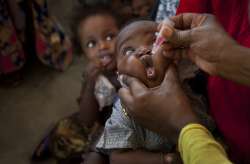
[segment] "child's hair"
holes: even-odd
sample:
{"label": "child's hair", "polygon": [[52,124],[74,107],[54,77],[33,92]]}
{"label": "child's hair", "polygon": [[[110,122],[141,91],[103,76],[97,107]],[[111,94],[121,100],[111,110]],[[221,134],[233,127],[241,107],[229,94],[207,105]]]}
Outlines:
{"label": "child's hair", "polygon": [[[146,17],[142,18],[135,18],[128,21],[123,24],[121,24],[120,30],[118,34],[118,36],[121,34],[126,27],[138,21],[154,21],[150,18],[144,18]],[[115,50],[117,52],[118,52],[117,48],[117,44],[116,43]]]}
{"label": "child's hair", "polygon": [[74,10],[74,14],[72,20],[72,26],[71,28],[73,33],[73,37],[74,49],[76,54],[81,54],[82,52],[81,44],[79,36],[79,32],[78,29],[82,21],[84,21],[91,16],[100,15],[107,15],[113,17],[116,22],[117,27],[120,28],[121,24],[120,20],[117,15],[111,8],[110,6],[103,4],[99,4],[96,6],[85,6],[81,5],[75,8]]}

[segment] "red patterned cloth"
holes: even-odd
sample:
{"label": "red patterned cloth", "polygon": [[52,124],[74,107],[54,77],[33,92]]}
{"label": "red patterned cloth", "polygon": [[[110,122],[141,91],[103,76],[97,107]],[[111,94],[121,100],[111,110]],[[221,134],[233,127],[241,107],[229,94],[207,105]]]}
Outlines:
{"label": "red patterned cloth", "polygon": [[[26,0],[28,1],[20,0],[0,0],[0,74],[7,74],[19,70],[23,66],[26,61],[26,58],[31,55],[37,55],[38,59],[44,64],[53,68],[57,69],[61,71],[66,69],[72,61],[72,48],[71,43],[69,39],[64,33],[62,29],[58,23],[49,14],[46,0]],[[23,22],[25,22],[25,16],[30,17],[33,21],[34,31],[29,32],[34,34],[33,38],[35,42],[34,47],[36,54],[32,54],[26,55],[30,52],[24,48],[25,43],[23,42],[29,40],[23,38],[27,37],[24,35],[25,27],[19,28],[18,22],[22,22],[21,18],[23,18]],[[33,13],[31,15],[27,15],[27,4]],[[32,48],[30,44],[28,48]]]}
{"label": "red patterned cloth", "polygon": [[[212,76],[208,78],[208,86],[207,86],[210,103],[210,112],[216,122],[219,129],[223,134],[230,148],[229,153],[230,158],[236,163],[250,163],[250,88],[245,86],[240,85],[230,81],[217,77],[212,77]],[[240,44],[247,47],[250,47],[250,42],[249,9],[249,1],[247,0],[181,0],[177,13],[189,12],[206,13],[210,13],[214,14],[227,32]]]}
{"label": "red patterned cloth", "polygon": [[0,74],[3,73],[5,74],[10,73],[19,69],[22,67],[25,61],[26,56],[24,52],[22,42],[19,37],[16,29],[14,23],[9,15],[11,15],[9,9],[8,5],[5,0],[0,0]]}

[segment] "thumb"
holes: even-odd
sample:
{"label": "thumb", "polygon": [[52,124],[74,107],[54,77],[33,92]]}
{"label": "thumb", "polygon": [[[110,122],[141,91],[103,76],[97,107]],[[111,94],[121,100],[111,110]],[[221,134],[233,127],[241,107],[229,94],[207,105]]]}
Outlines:
{"label": "thumb", "polygon": [[175,48],[179,48],[182,47],[186,48],[189,47],[193,39],[192,33],[192,29],[184,30],[182,30],[174,29],[174,31],[170,37],[168,39],[169,42],[172,43]]}
{"label": "thumb", "polygon": [[170,65],[166,72],[164,79],[161,85],[162,88],[167,88],[172,87],[170,86],[177,84],[175,83],[179,83],[178,74],[177,75],[177,70],[174,64]]}

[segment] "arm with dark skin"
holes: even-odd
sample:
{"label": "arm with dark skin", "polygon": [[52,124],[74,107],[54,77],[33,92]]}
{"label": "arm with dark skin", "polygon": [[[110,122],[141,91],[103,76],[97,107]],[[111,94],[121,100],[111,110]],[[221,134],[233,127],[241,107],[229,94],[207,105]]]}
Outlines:
{"label": "arm with dark skin", "polygon": [[86,72],[86,76],[84,79],[85,81],[82,87],[80,99],[80,118],[82,123],[88,126],[92,126],[95,122],[95,121],[99,121],[103,118],[100,118],[99,107],[99,105],[94,93],[95,88],[95,84],[97,76],[100,74],[104,75],[118,91],[119,87],[120,89],[120,85],[117,79],[115,71],[102,71],[102,69],[95,68],[91,68],[94,66],[89,65]]}
{"label": "arm with dark skin", "polygon": [[84,159],[84,164],[108,164],[109,162],[108,163],[108,159],[107,157],[95,152],[90,152],[92,153],[87,154],[85,160]]}
{"label": "arm with dark skin", "polygon": [[218,75],[220,76],[228,79],[245,85],[250,86],[250,49],[242,46],[236,45],[232,47],[230,55],[229,53],[227,58],[226,56],[224,60],[226,66],[221,65],[222,69],[219,71]]}
{"label": "arm with dark skin", "polygon": [[172,44],[178,47],[182,47],[182,49],[174,49],[173,53],[168,53],[175,56],[181,52],[183,56],[187,56],[201,69],[211,75],[219,76],[226,79],[231,80],[238,83],[250,86],[250,49],[240,45],[229,36],[218,22],[214,16],[207,14],[202,14],[186,13],[175,16],[171,18],[175,25],[175,29],[172,31],[166,28],[166,36]]}
{"label": "arm with dark skin", "polygon": [[132,151],[115,151],[111,153],[110,158],[110,164],[151,164],[175,164],[173,163],[180,164],[181,162],[181,161],[178,155],[174,154],[166,154],[154,152],[150,152],[139,150],[134,150]]}
{"label": "arm with dark skin", "polygon": [[177,77],[176,69],[172,64],[167,70],[165,77],[161,85],[158,87],[151,89],[148,88],[136,78],[127,77],[123,80],[127,84],[128,88],[123,88],[119,90],[119,95],[121,98],[122,103],[126,106],[126,109],[130,116],[143,126],[164,136],[168,138],[172,142],[176,144],[181,130],[185,125],[192,123],[199,123],[199,120],[193,111],[190,101],[186,95],[181,87],[179,80]]}
{"label": "arm with dark skin", "polygon": [[82,123],[83,124],[89,127],[93,126],[95,122],[99,119],[99,106],[94,94],[95,82],[97,77],[99,73],[99,70],[93,66],[89,64],[85,72],[86,75],[84,81],[85,79],[85,81],[82,87],[80,99],[80,120]]}
{"label": "arm with dark skin", "polygon": [[[196,131],[197,128],[191,128],[192,125],[199,125],[199,120],[193,111],[190,101],[181,87],[177,75],[176,69],[171,65],[167,70],[165,77],[162,83],[159,87],[152,89],[147,88],[143,83],[136,79],[131,77],[127,77],[124,80],[128,87],[120,89],[119,94],[123,103],[126,107],[127,112],[140,124],[166,137],[173,142],[178,143],[182,157],[184,161],[197,161],[193,163],[202,163],[199,161],[205,161],[209,163],[216,163],[217,158],[224,163],[230,163],[225,155],[223,148],[217,144],[204,128]],[[190,145],[190,138],[186,137],[191,134],[194,139],[193,143]],[[206,151],[209,150],[213,158],[208,157]],[[184,127],[189,128],[189,132],[184,132],[182,131]],[[203,141],[209,141],[206,145]],[[181,136],[179,136],[181,131],[183,132]],[[179,143],[177,141],[182,138]],[[181,144],[184,147],[180,147]]]}

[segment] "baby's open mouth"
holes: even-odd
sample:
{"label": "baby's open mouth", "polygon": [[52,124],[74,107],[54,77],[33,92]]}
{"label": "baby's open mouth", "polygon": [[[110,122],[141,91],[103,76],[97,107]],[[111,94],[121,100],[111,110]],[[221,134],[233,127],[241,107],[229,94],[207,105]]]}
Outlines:
{"label": "baby's open mouth", "polygon": [[156,73],[153,63],[152,56],[150,55],[144,55],[140,57],[140,59],[142,63],[145,67],[147,78],[152,79],[154,79],[156,77]]}

